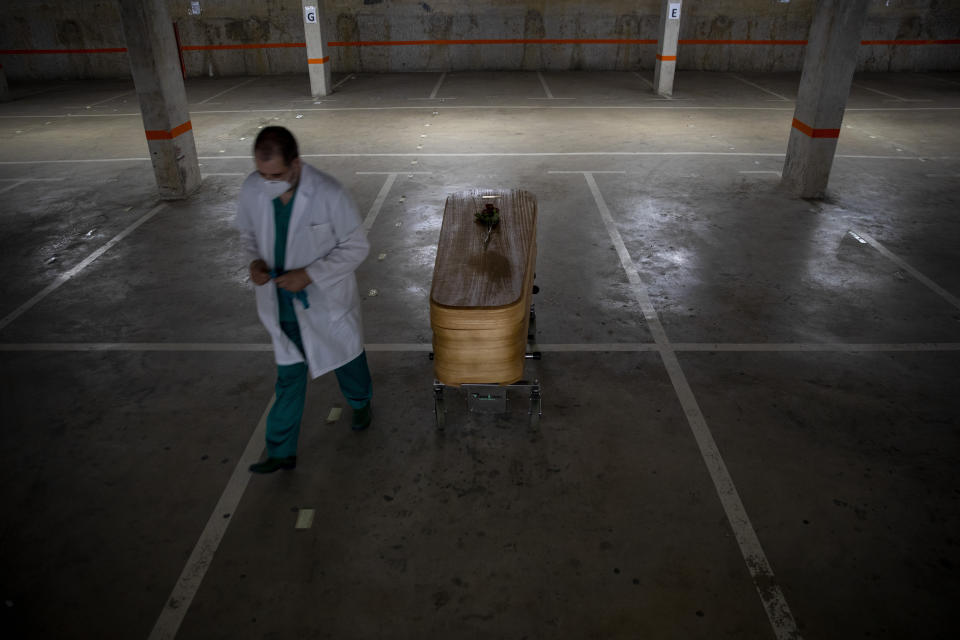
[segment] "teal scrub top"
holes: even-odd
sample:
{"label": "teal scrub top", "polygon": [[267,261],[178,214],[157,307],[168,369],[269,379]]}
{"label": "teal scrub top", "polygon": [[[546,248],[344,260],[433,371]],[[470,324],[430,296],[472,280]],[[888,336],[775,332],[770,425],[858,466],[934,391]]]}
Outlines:
{"label": "teal scrub top", "polygon": [[[287,239],[296,192],[295,190],[288,203],[284,205],[279,197],[273,200],[275,223],[275,271],[281,274],[285,272],[285,259]],[[279,315],[280,322],[298,322],[293,306],[293,297],[286,295],[278,295]]]}

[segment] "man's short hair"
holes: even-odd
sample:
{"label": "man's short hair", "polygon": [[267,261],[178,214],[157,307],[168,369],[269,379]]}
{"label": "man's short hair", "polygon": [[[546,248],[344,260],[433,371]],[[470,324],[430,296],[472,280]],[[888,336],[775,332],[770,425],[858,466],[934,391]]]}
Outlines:
{"label": "man's short hair", "polygon": [[254,154],[258,159],[267,160],[280,154],[283,158],[285,165],[289,166],[299,155],[297,142],[289,130],[280,126],[268,126],[261,130],[254,143]]}

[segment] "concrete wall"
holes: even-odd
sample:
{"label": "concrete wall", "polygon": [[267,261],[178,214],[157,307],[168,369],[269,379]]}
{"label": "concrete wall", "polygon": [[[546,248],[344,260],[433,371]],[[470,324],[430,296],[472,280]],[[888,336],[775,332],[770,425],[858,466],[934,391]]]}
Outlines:
{"label": "concrete wall", "polygon": [[[500,39],[656,39],[660,0],[328,0],[324,2],[329,42]],[[651,44],[526,44],[441,44],[394,46],[334,46],[330,52],[334,71],[425,71],[480,69],[617,70],[652,69],[656,47]],[[0,50],[75,49],[94,50],[126,46],[114,0],[5,0],[0,3]],[[184,47],[304,42],[300,0],[201,0],[202,14],[189,15],[190,0],[169,0]],[[816,0],[685,0],[680,40],[806,40]],[[939,40],[960,38],[960,0],[873,0],[863,40]],[[803,45],[711,44],[681,44],[678,59],[679,69],[780,71],[801,69]],[[128,77],[126,53],[93,52],[61,54],[0,53],[0,60],[11,80]],[[251,75],[305,72],[305,48],[252,48],[182,52],[188,75]],[[861,46],[859,65],[861,71],[960,69],[960,45],[892,45]]]}

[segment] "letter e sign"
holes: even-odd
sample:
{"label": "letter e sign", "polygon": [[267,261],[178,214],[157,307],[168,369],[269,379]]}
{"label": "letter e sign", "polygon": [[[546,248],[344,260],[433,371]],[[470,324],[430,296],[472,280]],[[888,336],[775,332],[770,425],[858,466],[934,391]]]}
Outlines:
{"label": "letter e sign", "polygon": [[668,19],[675,20],[680,19],[681,8],[682,2],[670,2],[668,10]]}
{"label": "letter e sign", "polygon": [[305,22],[313,24],[317,23],[317,10],[315,6],[304,6],[305,16]]}

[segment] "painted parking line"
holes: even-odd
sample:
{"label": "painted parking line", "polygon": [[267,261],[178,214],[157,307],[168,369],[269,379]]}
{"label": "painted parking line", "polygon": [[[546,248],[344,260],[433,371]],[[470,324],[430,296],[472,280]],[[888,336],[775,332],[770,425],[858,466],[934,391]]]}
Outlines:
{"label": "painted parking line", "polygon": [[16,178],[14,179],[0,179],[0,182],[11,182],[12,184],[0,188],[0,194],[13,189],[23,184],[34,182],[56,182],[65,180],[65,178]]}
{"label": "painted parking line", "polygon": [[236,89],[249,84],[259,79],[259,77],[255,77],[239,83],[227,89],[205,99],[195,104],[201,105],[205,104],[219,97]]}
{"label": "painted parking line", "polygon": [[[947,342],[927,343],[706,343],[670,343],[675,352],[793,353],[818,352],[944,352],[960,351],[960,343]],[[272,343],[116,343],[0,343],[0,352],[212,352],[273,352]],[[659,351],[660,346],[651,342],[633,342],[629,343],[537,343],[537,350],[543,352],[568,353],[646,352]],[[366,343],[365,350],[369,352],[388,353],[427,353],[433,350],[432,343]]]}
{"label": "painted parking line", "polygon": [[654,89],[654,83],[650,80],[638,72],[635,71],[631,73],[638,78],[646,84],[652,89]]}
{"label": "painted parking line", "polygon": [[[632,74],[648,85],[653,92],[656,93],[656,90],[653,82],[638,72],[634,71]],[[651,100],[674,101],[676,99],[671,95],[659,95],[654,98],[648,98]]]}
{"label": "painted parking line", "polygon": [[[339,111],[393,111],[429,109],[472,110],[583,110],[686,110],[713,111],[767,111],[790,112],[794,111],[794,107],[780,107],[700,105],[678,104],[683,98],[672,98],[662,100],[668,100],[673,104],[660,106],[631,104],[623,105],[559,105],[555,104],[535,105],[512,104],[490,105],[449,105],[415,106],[341,107],[307,108],[296,106],[285,108],[261,108],[225,110],[191,110],[191,115],[275,113]],[[59,118],[85,118],[142,117],[138,112],[104,114],[90,113],[75,113],[44,115],[26,114],[0,114],[0,119]],[[869,112],[960,111],[960,106],[920,107],[847,107],[844,112]],[[649,98],[654,101],[660,98]]]}
{"label": "painted parking line", "polygon": [[731,73],[730,76],[740,81],[741,82],[758,89],[783,101],[790,102],[790,99],[780,94],[770,90],[760,85],[750,81],[736,74]]}
{"label": "painted parking line", "polygon": [[896,255],[867,233],[858,230],[856,233],[879,252],[939,296],[956,308],[960,310],[960,298],[952,294],[940,286]]}
{"label": "painted parking line", "polygon": [[542,73],[538,70],[536,73],[544,91],[546,99],[554,100],[554,97]]}
{"label": "painted parking line", "polygon": [[[586,151],[584,152],[463,152],[439,153],[301,153],[302,158],[474,158],[539,157],[737,157],[761,157],[784,158],[786,154],[779,152],[664,151]],[[123,158],[65,159],[32,160],[20,161],[0,161],[0,166],[24,166],[48,164],[86,164],[128,162],[150,162],[150,157],[128,157]],[[861,154],[835,154],[836,159],[890,160],[901,161],[960,161],[960,156],[869,155]],[[219,156],[199,156],[200,161],[249,160],[249,156],[217,155]]]}
{"label": "painted parking line", "polygon": [[348,81],[355,78],[355,74],[350,74],[345,77],[332,86],[332,90],[335,90]]}
{"label": "painted parking line", "polygon": [[149,640],[170,640],[174,639],[222,540],[250,481],[249,465],[257,462],[264,447],[266,419],[275,399],[271,398],[249,440],[233,472],[186,563],[149,636]]}
{"label": "painted parking line", "polygon": [[136,92],[134,91],[129,91],[122,93],[103,100],[85,105],[85,108],[89,109],[89,108],[100,105],[125,96],[132,95]]}
{"label": "painted parking line", "polygon": [[644,284],[619,232],[608,207],[592,174],[584,173],[584,177],[593,196],[598,210],[630,284],[635,299],[639,305],[695,439],[739,548],[771,625],[778,640],[800,639],[800,632],[733,481],[672,346],[661,323]]}
{"label": "painted parking line", "polygon": [[448,73],[443,72],[438,80],[431,93],[429,97],[432,100],[437,98],[437,95]]}
{"label": "painted parking line", "polygon": [[364,228],[369,231],[372,227],[386,199],[386,198],[394,183],[398,174],[394,173],[388,173],[386,179],[365,218],[363,224]]}
{"label": "painted parking line", "polygon": [[166,207],[166,203],[160,203],[153,208],[71,269],[57,277],[54,281],[1,320],[0,321],[0,332],[17,318],[41,301],[58,288],[81,272],[88,266],[138,228],[149,220]]}
{"label": "painted parking line", "polygon": [[868,352],[939,352],[960,351],[960,343],[673,343],[674,350],[680,352],[728,352],[751,353],[792,353],[815,352],[855,353]]}
{"label": "painted parking line", "polygon": [[11,184],[0,188],[0,194],[13,189],[25,183],[25,180],[17,180]]}
{"label": "painted parking line", "polygon": [[911,102],[933,102],[933,99],[910,99],[876,89],[858,83],[854,83],[851,85],[892,99],[893,101],[906,103]]}

